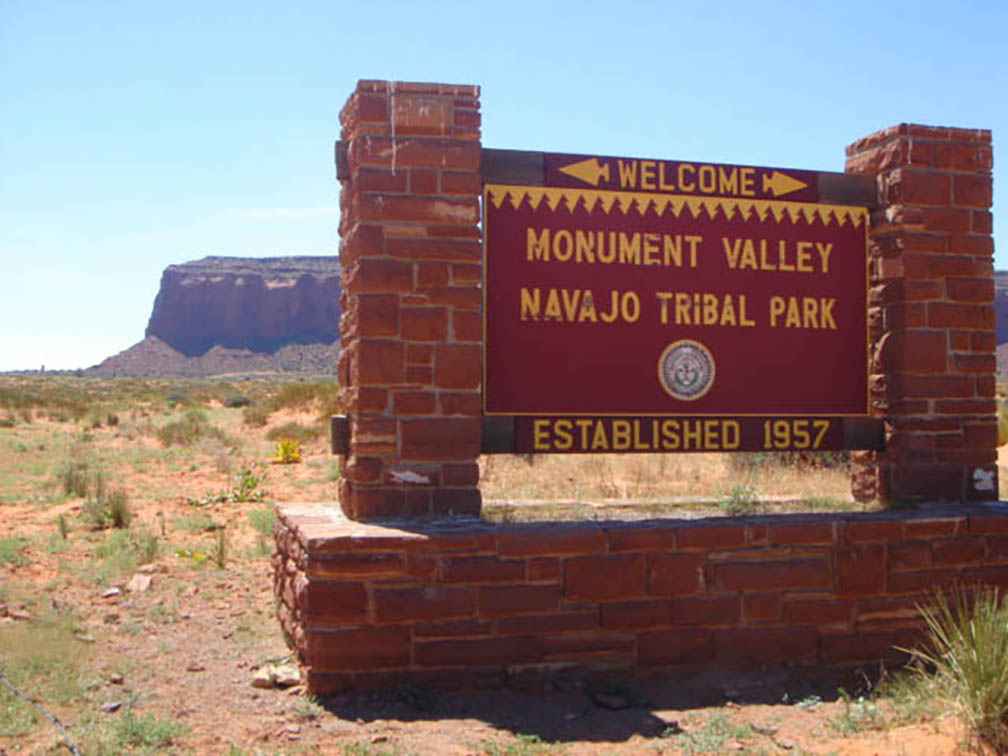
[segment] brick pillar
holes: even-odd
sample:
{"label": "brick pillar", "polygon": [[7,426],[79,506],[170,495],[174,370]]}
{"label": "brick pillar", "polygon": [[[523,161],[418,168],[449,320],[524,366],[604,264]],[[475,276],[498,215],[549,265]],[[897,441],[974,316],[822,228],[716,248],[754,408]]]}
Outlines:
{"label": "brick pillar", "polygon": [[887,418],[887,449],[883,452],[856,453],[851,479],[857,500],[877,499],[887,503],[918,500],[997,499],[994,306],[992,216],[991,131],[931,127],[901,124],[867,136],[847,147],[846,172],[876,175],[880,208],[872,216],[869,250],[870,267],[871,391],[873,413]]}
{"label": "brick pillar", "polygon": [[341,112],[342,136],[348,147],[341,194],[340,259],[343,270],[341,337],[343,347],[338,368],[342,402],[350,424],[349,454],[341,459],[340,504],[348,517],[359,520],[480,513],[477,464],[481,435],[481,303],[482,255],[479,230],[480,154],[479,88],[474,86],[361,80]]}

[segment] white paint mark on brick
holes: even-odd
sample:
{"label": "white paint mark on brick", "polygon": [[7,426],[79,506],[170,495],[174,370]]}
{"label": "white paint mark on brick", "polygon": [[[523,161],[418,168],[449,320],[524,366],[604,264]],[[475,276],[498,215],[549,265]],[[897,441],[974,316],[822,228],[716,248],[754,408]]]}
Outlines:
{"label": "white paint mark on brick", "polygon": [[419,474],[413,471],[401,471],[391,470],[390,475],[392,482],[397,483],[430,485],[431,481],[425,476]]}
{"label": "white paint mark on brick", "polygon": [[973,484],[976,491],[985,491],[994,492],[994,471],[990,470],[984,470],[980,468],[975,468],[973,472]]}

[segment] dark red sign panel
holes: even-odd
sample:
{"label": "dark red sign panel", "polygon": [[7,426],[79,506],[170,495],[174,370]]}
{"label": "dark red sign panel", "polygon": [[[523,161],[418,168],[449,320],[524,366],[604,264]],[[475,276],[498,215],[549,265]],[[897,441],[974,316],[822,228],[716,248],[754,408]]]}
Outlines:
{"label": "dark red sign panel", "polygon": [[663,192],[673,179],[700,177],[702,164],[668,163],[664,173],[656,161],[638,161],[634,190],[595,189],[590,179],[595,171],[598,186],[612,186],[619,159],[547,156],[547,178],[565,185],[543,187],[486,185],[484,194],[485,274],[485,410],[487,414],[571,416],[742,416],[833,416],[867,414],[867,341],[866,212],[863,208],[766,198],[776,184],[782,196],[807,196],[815,188],[814,173],[757,169],[723,166],[702,173],[718,187],[753,187],[754,194]]}

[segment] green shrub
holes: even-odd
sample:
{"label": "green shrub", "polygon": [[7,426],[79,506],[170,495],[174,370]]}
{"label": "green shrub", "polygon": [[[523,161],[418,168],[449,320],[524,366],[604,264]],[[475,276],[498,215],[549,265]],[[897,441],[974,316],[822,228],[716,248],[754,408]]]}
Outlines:
{"label": "green shrub", "polygon": [[1000,401],[997,406],[997,426],[998,432],[997,445],[1001,446],[1008,443],[1008,404]]}
{"label": "green shrub", "polygon": [[79,498],[87,496],[89,488],[88,462],[72,460],[67,462],[59,469],[57,476],[66,495]]}
{"label": "green shrub", "polygon": [[247,406],[243,411],[243,423],[251,427],[263,427],[267,424],[270,413],[268,409],[259,405]]}
{"label": "green shrub", "polygon": [[242,395],[234,395],[225,398],[223,401],[223,405],[228,408],[242,408],[251,405],[252,401],[250,398]]}
{"label": "green shrub", "polygon": [[155,435],[164,447],[173,445],[190,446],[200,438],[209,437],[224,438],[224,433],[218,428],[210,424],[203,410],[194,409],[189,411],[179,419],[168,423],[157,430]]}
{"label": "green shrub", "polygon": [[9,537],[0,537],[0,564],[5,563],[18,565],[26,563],[27,559],[23,555],[23,551],[26,543],[25,539],[14,536]]}
{"label": "green shrub", "polygon": [[947,702],[968,726],[971,734],[1001,753],[1008,751],[1008,603],[999,594],[996,588],[976,588],[970,591],[959,585],[949,598],[938,592],[932,605],[919,607],[927,628],[927,641],[924,649],[909,649],[918,670],[925,674],[933,669],[929,694]]}

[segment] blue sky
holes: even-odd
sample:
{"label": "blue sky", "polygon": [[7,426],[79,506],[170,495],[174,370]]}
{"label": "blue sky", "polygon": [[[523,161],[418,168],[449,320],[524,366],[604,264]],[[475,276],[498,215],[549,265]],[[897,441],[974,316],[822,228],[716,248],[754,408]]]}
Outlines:
{"label": "blue sky", "polygon": [[[995,244],[1008,233],[1008,211],[999,189],[1008,182],[999,140],[1008,130],[1008,57],[1004,53],[1008,2],[609,2],[277,2],[119,2],[0,0],[0,370],[86,367],[141,340],[164,266],[210,255],[336,254],[338,189],[331,161],[340,108],[359,78],[475,83],[482,86],[483,144],[488,147],[605,154],[841,171],[844,145],[870,132],[902,121],[993,129],[995,155]],[[999,245],[996,267],[1008,269],[1008,248]]]}

